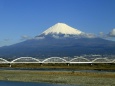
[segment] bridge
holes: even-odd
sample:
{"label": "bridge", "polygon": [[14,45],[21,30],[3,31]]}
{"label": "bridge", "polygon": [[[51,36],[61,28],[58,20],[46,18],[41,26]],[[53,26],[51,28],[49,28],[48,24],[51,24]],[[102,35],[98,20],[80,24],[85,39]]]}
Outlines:
{"label": "bridge", "polygon": [[115,59],[100,58],[96,58],[92,60],[85,58],[81,56],[80,57],[76,57],[68,60],[68,59],[63,58],[59,57],[53,57],[42,59],[42,60],[38,58],[28,57],[20,57],[15,59],[11,61],[9,61],[3,58],[0,58],[0,64],[1,64],[10,63],[8,64],[17,63],[40,63],[42,64],[45,63],[43,64],[48,63],[63,63],[74,64],[81,63],[79,64],[86,63],[115,63]]}

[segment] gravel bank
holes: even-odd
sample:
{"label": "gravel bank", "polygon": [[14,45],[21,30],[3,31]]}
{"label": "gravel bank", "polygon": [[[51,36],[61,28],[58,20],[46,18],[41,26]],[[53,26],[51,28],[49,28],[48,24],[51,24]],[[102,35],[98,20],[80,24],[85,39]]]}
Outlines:
{"label": "gravel bank", "polygon": [[34,71],[18,70],[1,70],[0,73],[0,80],[12,81],[16,81],[31,82],[41,82],[56,83],[74,84],[86,86],[115,86],[115,73],[97,73],[81,72],[75,72],[69,71],[65,72],[59,71],[55,72],[57,71],[53,72],[55,71]]}

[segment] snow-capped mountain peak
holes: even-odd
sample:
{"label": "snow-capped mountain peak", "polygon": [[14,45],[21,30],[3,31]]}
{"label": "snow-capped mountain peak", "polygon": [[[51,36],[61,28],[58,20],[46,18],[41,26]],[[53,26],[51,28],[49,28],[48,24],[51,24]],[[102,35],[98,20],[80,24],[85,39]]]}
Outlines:
{"label": "snow-capped mountain peak", "polygon": [[74,39],[83,38],[95,38],[95,35],[83,32],[79,30],[67,25],[68,24],[62,23],[58,23],[54,25],[46,30],[41,34],[35,37],[37,39],[42,39],[52,37],[57,39],[58,38],[76,38]]}
{"label": "snow-capped mountain peak", "polygon": [[49,28],[41,34],[46,34],[44,35],[52,34],[64,34],[67,35],[65,34],[70,35],[78,35],[82,33],[82,31],[78,30],[67,25],[63,23],[58,23],[53,26]]}

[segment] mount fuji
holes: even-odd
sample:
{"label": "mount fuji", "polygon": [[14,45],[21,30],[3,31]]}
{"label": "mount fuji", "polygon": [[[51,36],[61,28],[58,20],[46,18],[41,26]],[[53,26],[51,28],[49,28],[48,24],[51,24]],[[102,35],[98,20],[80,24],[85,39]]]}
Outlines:
{"label": "mount fuji", "polygon": [[45,31],[41,34],[47,35],[50,34],[58,34],[71,35],[80,35],[82,32],[79,30],[73,28],[63,23],[58,23],[53,26],[49,28]]}
{"label": "mount fuji", "polygon": [[49,28],[40,35],[39,35],[35,37],[39,39],[40,36],[40,38],[43,37],[47,37],[60,38],[71,38],[69,37],[74,38],[94,38],[94,36],[90,34],[87,34],[77,29],[73,28],[72,27],[67,25],[63,23],[58,23],[53,26]]}
{"label": "mount fuji", "polygon": [[100,55],[109,54],[115,54],[115,42],[113,41],[106,40],[95,36],[95,35],[83,32],[77,29],[73,28],[72,27],[67,25],[63,23],[58,23],[49,28],[39,35],[35,36],[33,39],[29,39],[25,41],[15,44],[8,46],[0,47],[0,56],[3,57],[14,57],[26,56],[39,57],[43,57],[60,56],[70,56],[70,57],[78,55],[89,54],[102,54]]}

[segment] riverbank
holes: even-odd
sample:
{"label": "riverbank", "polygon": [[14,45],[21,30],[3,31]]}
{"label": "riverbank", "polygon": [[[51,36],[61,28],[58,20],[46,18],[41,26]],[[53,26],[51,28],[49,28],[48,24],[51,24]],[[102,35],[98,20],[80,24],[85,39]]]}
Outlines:
{"label": "riverbank", "polygon": [[29,69],[39,69],[37,68],[45,69],[43,68],[52,69],[56,69],[54,68],[59,69],[63,69],[78,70],[115,70],[115,63],[81,63],[83,64],[77,63],[73,64],[61,63],[46,63],[42,64],[38,63],[18,63],[6,64],[2,63],[4,64],[0,64],[0,68],[20,68],[24,69],[22,68],[26,69],[24,68]]}
{"label": "riverbank", "polygon": [[34,71],[30,70],[32,71],[24,70],[0,70],[0,80],[11,81],[16,81],[31,82],[41,82],[56,83],[72,84],[73,84],[89,86],[115,86],[115,74],[113,71],[112,73],[110,72],[97,73],[95,72],[96,73],[92,72],[86,72],[70,71]]}

